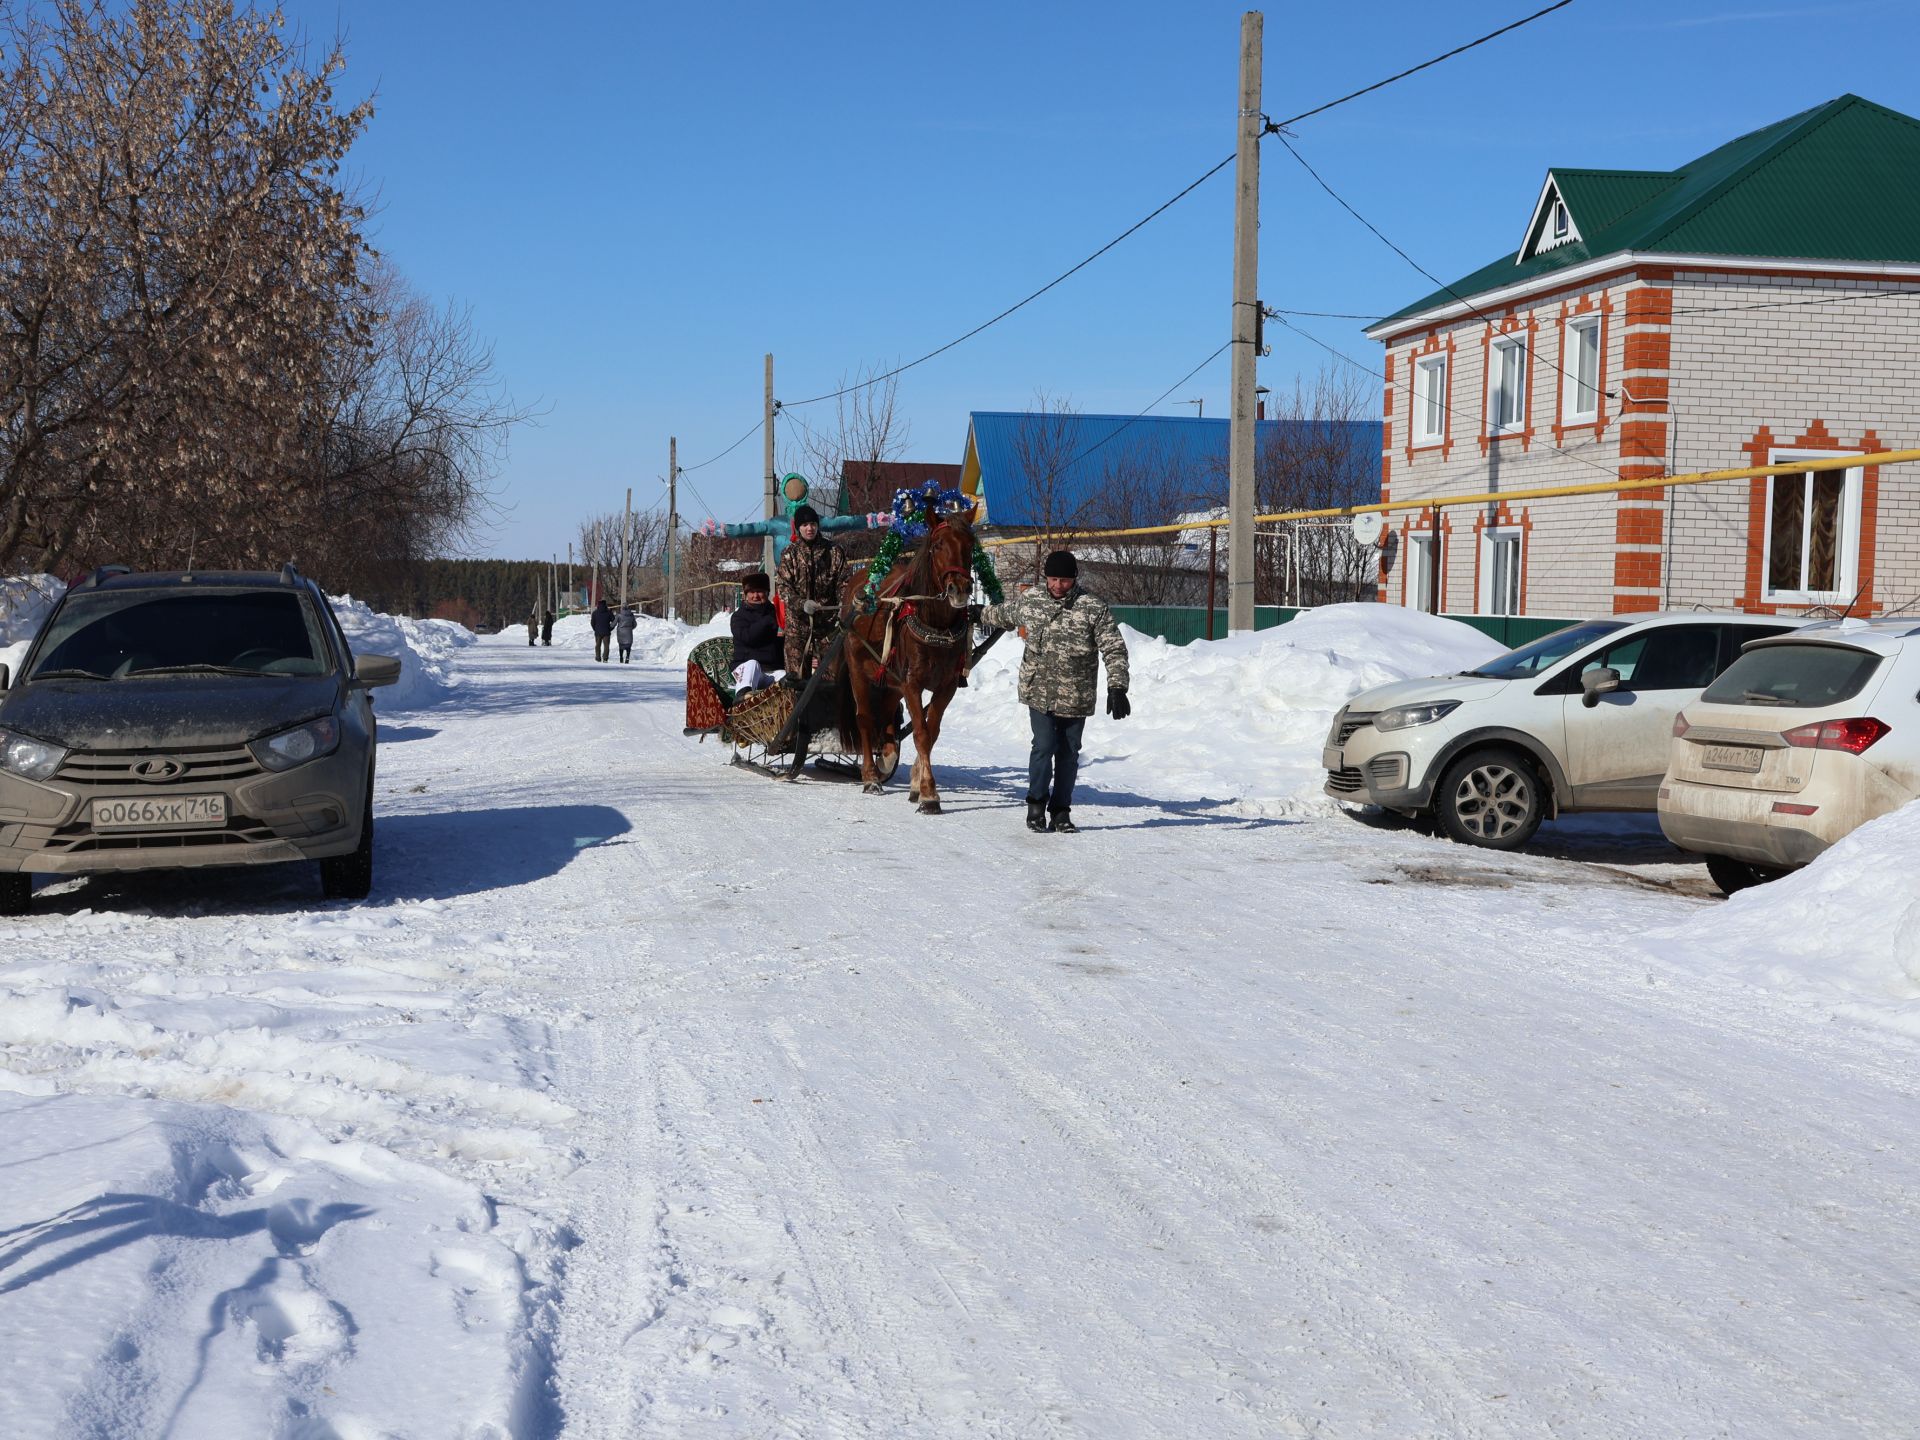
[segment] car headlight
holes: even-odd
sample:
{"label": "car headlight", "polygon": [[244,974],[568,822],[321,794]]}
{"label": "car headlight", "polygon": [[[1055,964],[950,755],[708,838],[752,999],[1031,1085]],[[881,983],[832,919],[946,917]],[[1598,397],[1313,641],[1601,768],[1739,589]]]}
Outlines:
{"label": "car headlight", "polygon": [[336,719],[329,716],[267,738],[253,742],[249,747],[255,758],[269,771],[282,771],[331,753],[338,747],[341,727]]}
{"label": "car headlight", "polygon": [[0,730],[0,769],[32,781],[43,781],[52,777],[68,753],[67,748],[9,731]]}
{"label": "car headlight", "polygon": [[1391,731],[1433,723],[1448,715],[1460,705],[1460,700],[1449,699],[1436,702],[1392,708],[1376,714],[1373,724],[1381,731]]}

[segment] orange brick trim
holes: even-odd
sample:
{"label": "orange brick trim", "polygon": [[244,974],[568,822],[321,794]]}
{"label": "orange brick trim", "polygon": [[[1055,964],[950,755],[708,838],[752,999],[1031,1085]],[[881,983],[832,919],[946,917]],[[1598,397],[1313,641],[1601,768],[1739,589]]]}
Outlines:
{"label": "orange brick trim", "polygon": [[[1582,295],[1574,306],[1563,302],[1559,308],[1557,325],[1559,358],[1558,369],[1553,382],[1555,386],[1555,422],[1552,428],[1554,445],[1560,445],[1569,431],[1591,429],[1598,440],[1608,426],[1607,399],[1607,362],[1613,305],[1610,293],[1602,292],[1597,302],[1592,294]],[[1564,419],[1567,388],[1573,383],[1567,343],[1569,321],[1597,312],[1599,316],[1599,355],[1596,379],[1596,415],[1594,420],[1568,423]]]}
{"label": "orange brick trim", "polygon": [[1661,545],[1663,532],[1663,511],[1650,508],[1621,508],[1616,515],[1616,543],[1624,545]]}
{"label": "orange brick trim", "polygon": [[1627,292],[1623,322],[1629,326],[1644,324],[1670,326],[1673,318],[1673,292],[1667,288],[1640,287]]}
{"label": "orange brick trim", "polygon": [[[1523,451],[1529,450],[1535,431],[1535,407],[1533,393],[1538,377],[1537,317],[1530,312],[1523,327],[1515,311],[1510,308],[1500,322],[1497,330],[1490,324],[1484,327],[1481,336],[1482,362],[1482,382],[1480,388],[1480,417],[1478,441],[1482,456],[1487,455],[1494,443],[1519,439]],[[1495,338],[1517,335],[1525,328],[1523,343],[1526,359],[1522,398],[1523,426],[1519,430],[1490,435],[1488,431],[1487,399],[1491,384],[1490,361],[1492,344]]]}
{"label": "orange brick trim", "polygon": [[1614,584],[1617,589],[1636,588],[1658,589],[1661,579],[1661,557],[1657,552],[1643,551],[1617,551],[1614,557]]}
{"label": "orange brick trim", "polygon": [[[1423,346],[1407,353],[1407,420],[1404,455],[1410,463],[1415,454],[1438,450],[1443,462],[1449,458],[1453,441],[1451,427],[1455,372],[1455,338],[1448,332],[1443,345],[1437,331],[1430,331]],[[1442,431],[1440,439],[1416,444],[1415,438],[1419,433],[1417,423],[1419,360],[1444,352],[1445,360],[1444,383],[1441,404]]]}
{"label": "orange brick trim", "polygon": [[1636,594],[1616,594],[1614,598],[1614,614],[1647,613],[1657,611],[1661,605],[1658,595]]}
{"label": "orange brick trim", "polygon": [[[1815,607],[1822,602],[1765,602],[1765,583],[1767,504],[1770,485],[1769,477],[1754,477],[1749,483],[1745,578],[1739,606],[1750,613],[1769,614]],[[1860,523],[1856,572],[1858,595],[1852,613],[1861,616],[1872,615],[1882,608],[1874,593],[1878,531],[1879,466],[1867,466],[1861,470]],[[1836,440],[1822,419],[1814,418],[1798,438],[1788,442],[1776,438],[1764,423],[1742,448],[1750,465],[1768,465],[1770,452],[1776,449],[1823,449],[1841,453],[1870,453],[1882,447],[1876,428],[1868,427],[1857,444]]]}
{"label": "orange brick trim", "polygon": [[1671,349],[1671,335],[1661,332],[1634,332],[1626,336],[1623,348],[1623,370],[1630,372],[1638,370],[1666,370],[1670,367]]}

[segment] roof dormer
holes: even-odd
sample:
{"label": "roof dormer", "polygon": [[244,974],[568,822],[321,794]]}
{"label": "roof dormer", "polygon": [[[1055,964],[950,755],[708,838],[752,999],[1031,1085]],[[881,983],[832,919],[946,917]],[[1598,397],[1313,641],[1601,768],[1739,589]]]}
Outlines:
{"label": "roof dormer", "polygon": [[1523,263],[1544,252],[1579,241],[1582,237],[1567,204],[1555,175],[1550,171],[1529,222],[1524,241],[1516,257],[1516,263]]}

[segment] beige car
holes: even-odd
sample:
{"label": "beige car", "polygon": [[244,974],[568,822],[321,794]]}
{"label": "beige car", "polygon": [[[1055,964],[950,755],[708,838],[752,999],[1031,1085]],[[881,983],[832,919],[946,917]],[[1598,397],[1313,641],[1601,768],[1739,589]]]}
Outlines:
{"label": "beige car", "polygon": [[1808,863],[1855,828],[1920,797],[1920,623],[1902,620],[1825,622],[1749,644],[1729,668],[1675,719],[1667,774],[1658,792],[1657,811],[1662,830],[1675,845],[1705,856],[1710,875],[1728,894]]}
{"label": "beige car", "polygon": [[399,678],[398,659],[353,653],[322,590],[289,566],[278,574],[195,572],[138,575],[109,567],[73,587],[54,608],[14,678],[0,665],[0,916],[27,913],[34,875],[317,861],[323,890],[331,898],[364,898],[373,875],[373,787],[376,733],[370,690]]}

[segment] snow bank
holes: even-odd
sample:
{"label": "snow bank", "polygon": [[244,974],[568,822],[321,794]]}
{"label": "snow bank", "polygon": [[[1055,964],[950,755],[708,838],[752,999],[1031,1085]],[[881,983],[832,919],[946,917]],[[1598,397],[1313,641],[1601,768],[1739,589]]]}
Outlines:
{"label": "snow bank", "polygon": [[0,661],[16,674],[31,641],[67,587],[53,576],[44,575],[0,577]]}
{"label": "snow bank", "polygon": [[[1381,683],[1472,668],[1503,649],[1473,627],[1384,604],[1351,604],[1317,608],[1278,628],[1180,647],[1122,626],[1130,653],[1132,717],[1117,724],[1099,713],[1087,728],[1082,782],[1091,792],[1174,793],[1186,799],[1221,802],[1227,811],[1254,817],[1283,816],[1332,806],[1321,794],[1320,750],[1334,713],[1354,694]],[[1023,762],[1030,735],[1026,711],[1015,700],[1023,642],[1010,633],[984,657],[950,712],[940,749],[992,754],[1003,763]]]}
{"label": "snow bank", "polygon": [[1739,894],[1679,926],[1645,936],[1645,946],[1662,959],[1697,973],[1729,975],[1845,1015],[1920,1036],[1920,896],[1912,882],[1920,863],[1920,806],[1918,802],[1858,828],[1803,871]]}
{"label": "snow bank", "polygon": [[[636,664],[683,666],[694,647],[708,638],[730,635],[730,612],[723,611],[701,626],[691,626],[680,620],[669,620],[641,614],[635,629],[633,659]],[[556,621],[553,634],[553,647],[592,651],[593,641],[589,615],[580,614],[563,617]]]}
{"label": "snow bank", "polygon": [[455,651],[475,643],[477,636],[463,626],[448,620],[417,620],[378,613],[350,596],[329,597],[354,652],[392,655],[402,662],[401,678],[395,685],[376,692],[381,712],[412,710],[431,705],[447,697],[455,683],[452,674]]}

